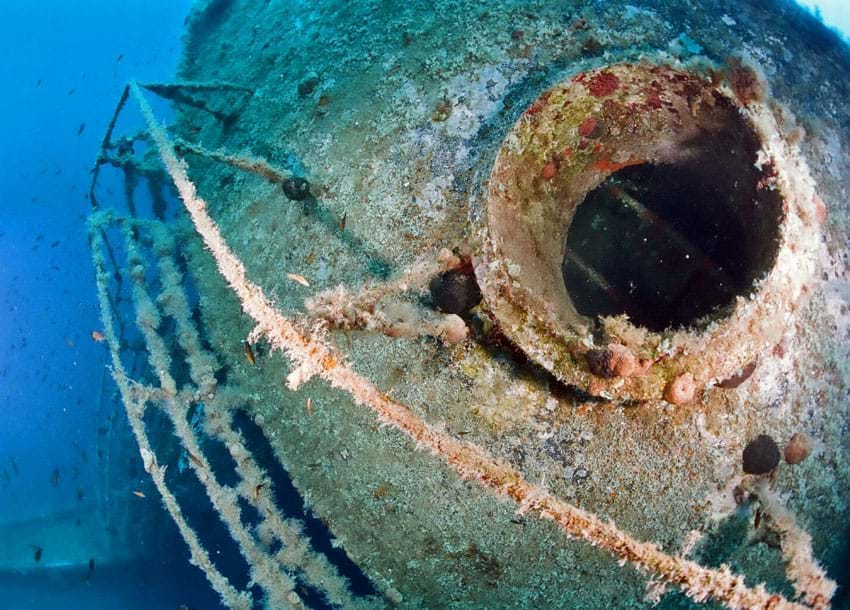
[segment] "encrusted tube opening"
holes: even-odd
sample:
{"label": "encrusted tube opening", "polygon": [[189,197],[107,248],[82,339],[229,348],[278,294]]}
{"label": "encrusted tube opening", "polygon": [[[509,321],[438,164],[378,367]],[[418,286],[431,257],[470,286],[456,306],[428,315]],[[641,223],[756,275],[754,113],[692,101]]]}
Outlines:
{"label": "encrusted tube opening", "polygon": [[738,296],[746,296],[755,290],[755,282],[766,276],[776,259],[782,210],[781,195],[764,186],[771,168],[757,168],[758,139],[746,122],[732,107],[716,130],[702,132],[681,147],[689,152],[674,163],[644,163],[617,170],[583,198],[568,228],[563,266],[565,287],[578,313],[591,318],[626,314],[633,324],[655,331],[683,327],[699,328],[730,313]]}
{"label": "encrusted tube opening", "polygon": [[718,75],[702,75],[650,64],[620,64],[582,73],[543,93],[519,119],[501,146],[489,180],[483,246],[474,266],[484,299],[505,334],[524,352],[563,381],[604,397],[690,403],[703,389],[735,376],[777,341],[811,271],[822,212],[805,165],[783,137],[770,106],[750,96],[741,96]]}

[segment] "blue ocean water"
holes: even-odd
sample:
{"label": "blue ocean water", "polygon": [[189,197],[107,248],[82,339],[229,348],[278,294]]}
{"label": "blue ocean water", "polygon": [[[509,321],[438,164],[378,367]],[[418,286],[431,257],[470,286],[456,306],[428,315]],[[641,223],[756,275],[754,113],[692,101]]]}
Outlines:
{"label": "blue ocean water", "polygon": [[0,406],[0,584],[0,608],[177,608],[182,604],[196,608],[219,607],[201,574],[188,564],[186,548],[156,498],[148,498],[145,506],[160,532],[149,531],[144,539],[129,539],[123,553],[107,544],[101,512],[102,472],[110,414],[103,411],[99,389],[103,383],[107,352],[89,336],[100,324],[92,287],[93,276],[85,230],[89,173],[108,118],[122,86],[131,77],[158,79],[173,75],[179,58],[181,30],[190,5],[189,0],[119,1],[84,0],[72,2],[49,0],[42,2],[3,2],[0,24],[0,50],[3,78],[0,108],[6,118],[0,150]]}
{"label": "blue ocean water", "polygon": [[[35,608],[210,609],[223,607],[199,570],[190,565],[187,549],[142,469],[125,420],[114,408],[114,389],[109,380],[107,350],[95,334],[101,327],[94,291],[94,278],[85,228],[90,173],[107,121],[124,84],[130,79],[167,81],[174,76],[181,49],[181,36],[191,0],[99,0],[16,2],[3,0],[0,24],[0,73],[3,77],[0,113],[4,120],[0,159],[0,610]],[[231,541],[210,516],[208,546],[217,555],[236,554]],[[823,4],[822,16],[829,25],[848,27],[850,4]],[[104,522],[103,506],[108,506],[115,521]],[[123,472],[125,481],[118,487],[115,479]]]}

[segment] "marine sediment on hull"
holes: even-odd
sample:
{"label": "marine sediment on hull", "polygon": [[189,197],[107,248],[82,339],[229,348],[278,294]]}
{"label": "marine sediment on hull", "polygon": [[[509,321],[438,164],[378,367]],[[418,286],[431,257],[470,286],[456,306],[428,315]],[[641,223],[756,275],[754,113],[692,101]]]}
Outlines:
{"label": "marine sediment on hull", "polygon": [[[846,88],[847,55],[806,34],[791,12],[723,14],[713,3],[529,4],[322,3],[305,7],[272,3],[212,2],[191,18],[181,76],[191,83],[225,79],[254,92],[244,100],[236,90],[176,96],[175,146],[209,213],[249,278],[287,320],[314,310],[341,329],[318,338],[385,397],[408,407],[413,418],[457,443],[471,443],[527,482],[675,555],[685,554],[712,567],[727,562],[752,585],[767,580],[769,589],[814,607],[825,605],[803,531],[811,532],[813,553],[835,577],[847,526],[837,517],[848,505],[847,378],[846,207],[839,185],[848,174],[845,107],[834,102]],[[271,444],[307,502],[388,602],[408,607],[644,607],[645,579],[597,548],[565,537],[553,524],[532,518],[546,504],[527,497],[521,508],[459,478],[454,471],[317,378],[290,392],[283,380],[336,368],[336,364],[294,369],[261,341],[247,364],[244,343],[255,326],[196,239],[180,235],[196,283],[205,343]],[[507,159],[502,152],[527,135],[518,165],[536,195],[563,203],[574,158],[595,171],[580,184],[583,195],[604,180],[648,180],[647,167],[682,161],[683,139],[647,141],[673,126],[674,107],[686,130],[753,133],[761,168],[736,175],[756,182],[757,196],[734,209],[748,229],[740,287],[710,318],[655,332],[578,306],[533,312],[565,316],[569,324],[525,328],[499,308],[512,295],[493,289],[486,262],[515,273],[506,288],[534,287],[542,277],[488,252],[488,242],[514,235],[511,217],[492,223],[493,172]],[[782,448],[800,431],[815,439],[813,453],[796,464],[782,463],[770,474],[772,490],[742,472],[744,447],[764,433]],[[482,282],[484,304],[458,313],[437,312],[427,295],[429,273],[468,268],[470,255]],[[563,219],[535,226],[547,232],[547,284],[529,292],[547,302],[573,292],[562,283],[569,229]],[[605,100],[626,104],[637,95],[658,123],[626,147],[613,139],[629,120]],[[450,314],[465,319],[468,338],[449,342],[442,332],[400,332]],[[546,346],[533,341],[534,332],[569,327],[574,337]],[[734,52],[763,69],[762,81],[740,65],[721,65]],[[574,98],[575,115],[551,116],[558,96]],[[285,188],[284,181],[304,178],[310,194]],[[684,598],[670,593],[660,602],[666,607],[686,606]],[[543,124],[564,131],[547,141],[536,128]],[[659,79],[658,97],[635,85]],[[795,525],[778,503],[776,493],[797,517]],[[272,337],[275,329],[263,327],[249,338]],[[601,216],[597,224],[614,229],[616,219]],[[798,83],[797,69],[818,76]],[[784,575],[784,559],[799,568]],[[794,540],[797,555],[780,541]],[[811,82],[824,83],[813,97]]]}

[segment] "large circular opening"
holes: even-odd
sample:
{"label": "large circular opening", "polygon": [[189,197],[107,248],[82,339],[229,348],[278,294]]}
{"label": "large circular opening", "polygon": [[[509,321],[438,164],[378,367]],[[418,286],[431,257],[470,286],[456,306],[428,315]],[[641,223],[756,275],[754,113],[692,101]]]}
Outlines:
{"label": "large circular opening", "polygon": [[673,163],[647,163],[628,167],[611,174],[578,205],[567,234],[562,270],[565,286],[578,313],[590,317],[626,314],[634,324],[656,331],[681,327],[700,327],[700,323],[721,317],[734,306],[736,297],[751,294],[755,283],[771,269],[776,256],[782,202],[777,192],[765,187],[770,169],[760,170],[755,164],[759,143],[754,133],[736,111],[730,107],[722,125],[683,144],[690,153]]}
{"label": "large circular opening", "polygon": [[[684,378],[694,389],[733,377],[779,340],[813,267],[825,207],[812,189],[805,163],[785,145],[770,108],[760,101],[739,98],[723,80],[647,63],[611,65],[579,74],[543,93],[519,118],[497,152],[488,184],[485,214],[481,217],[482,245],[473,262],[484,301],[502,332],[531,358],[564,381],[606,398],[665,399],[672,384]],[[600,361],[617,365],[600,369]]]}

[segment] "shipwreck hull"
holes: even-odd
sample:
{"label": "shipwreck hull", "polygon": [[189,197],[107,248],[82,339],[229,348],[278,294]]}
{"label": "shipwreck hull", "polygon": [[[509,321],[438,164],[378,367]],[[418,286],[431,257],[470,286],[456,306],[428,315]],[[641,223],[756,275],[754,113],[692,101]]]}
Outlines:
{"label": "shipwreck hull", "polygon": [[[188,21],[180,81],[233,83],[252,93],[205,91],[202,103],[178,104],[173,129],[190,177],[247,274],[286,315],[299,316],[308,297],[336,286],[378,285],[445,248],[470,257],[485,297],[480,309],[465,315],[470,334],[463,342],[332,328],[328,339],[346,354],[351,367],[422,419],[480,447],[563,499],[676,556],[694,529],[706,534],[689,556],[710,567],[726,562],[752,586],[760,582],[792,599],[781,551],[754,522],[756,509],[733,493],[744,482],[740,455],[751,438],[767,433],[782,447],[799,431],[815,439],[814,453],[800,464],[780,464],[770,483],[813,540],[814,554],[831,577],[846,585],[850,462],[848,219],[850,54],[837,38],[806,14],[781,2],[484,3],[356,2],[289,3],[218,0],[199,4]],[[528,221],[547,230],[548,218],[493,216],[492,203],[505,149],[528,122],[571,120],[580,134],[570,146],[599,171],[576,191],[588,192],[632,160],[584,123],[605,101],[565,118],[534,107],[583,75],[617,74],[619,83],[653,68],[687,76],[716,104],[722,90],[733,115],[749,112],[771,122],[771,132],[759,131],[759,150],[783,150],[772,204],[778,207],[740,250],[763,266],[746,277],[750,285],[690,328],[687,342],[673,326],[647,337],[636,324],[554,306],[563,286],[535,288],[535,277],[560,278],[566,229],[560,225],[525,263],[493,254]],[[386,603],[409,608],[646,608],[647,577],[584,541],[567,538],[555,524],[517,513],[517,505],[459,477],[444,463],[317,378],[292,391],[285,384],[291,365],[260,341],[247,362],[243,344],[254,326],[201,242],[181,219],[181,254],[197,286],[200,327],[229,387],[238,389],[238,406],[260,427],[299,492]],[[511,167],[531,191],[529,206],[550,195],[553,168],[566,173],[571,161],[546,150]],[[651,364],[645,377],[594,370],[589,353],[620,343]],[[254,159],[309,181],[310,197],[294,197],[277,181],[191,148]],[[417,326],[431,306],[426,289],[407,293],[393,328]],[[685,401],[672,400],[666,387],[687,373],[695,386]],[[648,122],[659,150],[678,125]],[[730,59],[755,79],[747,91],[736,89]],[[659,604],[667,609],[692,604],[682,593],[669,593]],[[693,95],[668,106],[696,115]],[[655,111],[651,105],[629,107],[634,116]],[[602,140],[609,155],[602,165],[596,145]],[[839,591],[834,607],[848,602]]]}

